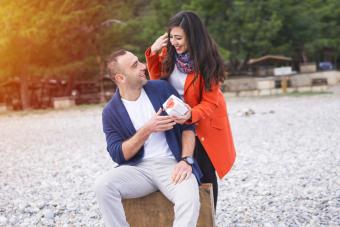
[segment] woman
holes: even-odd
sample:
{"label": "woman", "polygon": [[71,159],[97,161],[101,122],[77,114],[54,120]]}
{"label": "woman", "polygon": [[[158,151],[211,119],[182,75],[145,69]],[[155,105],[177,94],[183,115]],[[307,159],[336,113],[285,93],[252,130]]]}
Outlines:
{"label": "woman", "polygon": [[168,26],[168,32],[158,38],[145,52],[148,69],[151,79],[164,79],[168,80],[181,96],[188,105],[190,110],[185,116],[176,118],[177,123],[196,124],[196,145],[194,155],[203,173],[202,183],[213,183],[214,203],[216,209],[218,187],[215,170],[220,178],[223,178],[231,168],[235,159],[235,151],[226,108],[224,97],[220,89],[220,84],[224,82],[225,76],[223,62],[217,50],[217,46],[198,16],[192,12],[183,11],[178,13],[170,19]]}

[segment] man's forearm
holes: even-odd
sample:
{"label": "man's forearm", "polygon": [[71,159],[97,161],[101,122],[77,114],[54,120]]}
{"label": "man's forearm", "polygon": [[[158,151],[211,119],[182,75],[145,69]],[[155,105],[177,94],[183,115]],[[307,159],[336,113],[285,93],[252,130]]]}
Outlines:
{"label": "man's forearm", "polygon": [[193,131],[189,130],[184,130],[182,134],[182,157],[191,156],[193,156],[195,144],[195,135]]}
{"label": "man's forearm", "polygon": [[136,133],[136,134],[129,139],[123,142],[122,145],[122,149],[125,160],[128,160],[132,158],[140,149],[142,147],[149,136],[151,134],[149,129],[145,127],[141,127]]}

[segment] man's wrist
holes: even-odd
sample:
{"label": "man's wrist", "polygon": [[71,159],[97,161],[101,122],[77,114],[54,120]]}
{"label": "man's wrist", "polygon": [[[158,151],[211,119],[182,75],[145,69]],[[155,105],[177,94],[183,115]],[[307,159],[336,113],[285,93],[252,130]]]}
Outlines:
{"label": "man's wrist", "polygon": [[147,125],[145,126],[140,129],[142,132],[142,133],[146,138],[149,137],[152,132],[153,131],[149,128],[151,127],[148,127]]}
{"label": "man's wrist", "polygon": [[182,162],[186,164],[188,166],[192,168],[192,165],[188,164],[185,160],[180,160],[180,162]]}
{"label": "man's wrist", "polygon": [[181,159],[181,161],[183,161],[187,163],[188,165],[192,166],[194,164],[194,160],[192,156],[183,156]]}

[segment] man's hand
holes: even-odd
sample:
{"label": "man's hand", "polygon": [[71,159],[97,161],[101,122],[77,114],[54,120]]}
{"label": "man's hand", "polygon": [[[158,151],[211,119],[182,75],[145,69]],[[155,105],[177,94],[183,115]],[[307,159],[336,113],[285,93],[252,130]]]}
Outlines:
{"label": "man's hand", "polygon": [[146,128],[150,134],[154,132],[161,132],[169,130],[173,128],[173,127],[176,123],[172,117],[170,116],[161,116],[162,108],[160,108],[154,117],[151,118],[144,126],[144,128]]}
{"label": "man's hand", "polygon": [[181,116],[173,116],[173,120],[177,123],[179,124],[183,124],[191,118],[191,107],[187,104],[185,104],[188,109],[187,113],[185,115]]}
{"label": "man's hand", "polygon": [[161,116],[162,109],[160,108],[158,112],[142,127],[138,130],[134,136],[127,140],[122,143],[122,149],[125,160],[128,160],[133,157],[144,144],[146,140],[147,140],[151,133],[156,132],[160,132],[169,130],[173,128],[173,127],[176,123],[172,118],[171,116]]}
{"label": "man's hand", "polygon": [[176,164],[176,165],[173,171],[172,178],[172,182],[175,184],[181,183],[184,180],[188,180],[191,175],[192,171],[192,167],[184,161],[183,160]]}
{"label": "man's hand", "polygon": [[158,38],[156,40],[152,45],[151,48],[151,53],[156,53],[160,52],[162,48],[167,46],[168,38],[168,33],[166,33],[164,34]]}

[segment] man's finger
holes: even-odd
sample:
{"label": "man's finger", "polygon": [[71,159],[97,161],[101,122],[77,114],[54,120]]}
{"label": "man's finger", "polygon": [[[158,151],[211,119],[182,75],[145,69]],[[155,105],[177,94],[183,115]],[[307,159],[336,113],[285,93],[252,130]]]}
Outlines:
{"label": "man's finger", "polygon": [[171,118],[165,118],[157,117],[156,121],[157,119],[157,124],[164,124],[175,121]]}
{"label": "man's finger", "polygon": [[163,126],[174,125],[177,123],[171,119],[172,120],[168,120],[156,121],[156,125],[162,127]]}
{"label": "man's finger", "polygon": [[186,172],[181,172],[180,177],[177,182],[177,184],[181,183],[186,177],[187,176]]}
{"label": "man's finger", "polygon": [[172,182],[175,182],[176,177],[178,173],[178,168],[175,167],[173,171],[172,178]]}
{"label": "man's finger", "polygon": [[172,121],[168,122],[157,122],[157,126],[156,127],[160,129],[165,128],[171,127],[171,129],[174,125],[178,124],[176,122]]}
{"label": "man's finger", "polygon": [[157,116],[161,116],[160,115],[162,112],[162,108],[160,108],[156,114]]}
{"label": "man's finger", "polygon": [[181,175],[179,172],[175,177],[174,184],[177,184],[181,176]]}
{"label": "man's finger", "polygon": [[172,129],[174,124],[169,124],[171,125],[164,126],[160,126],[156,128],[156,131],[160,132],[170,130]]}
{"label": "man's finger", "polygon": [[156,119],[162,120],[169,119],[173,119],[172,116],[165,115],[165,116],[160,115],[156,117],[158,118]]}
{"label": "man's finger", "polygon": [[176,126],[176,122],[172,121],[169,122],[158,124],[158,127],[163,128],[163,127],[166,128],[171,127],[172,128],[175,124]]}
{"label": "man's finger", "polygon": [[181,177],[182,172],[183,172],[181,168],[178,166],[177,165],[175,179],[174,180],[174,184],[177,184],[178,181]]}

